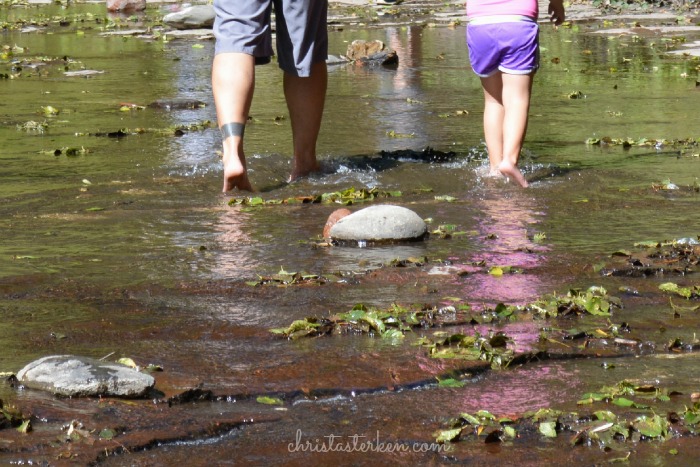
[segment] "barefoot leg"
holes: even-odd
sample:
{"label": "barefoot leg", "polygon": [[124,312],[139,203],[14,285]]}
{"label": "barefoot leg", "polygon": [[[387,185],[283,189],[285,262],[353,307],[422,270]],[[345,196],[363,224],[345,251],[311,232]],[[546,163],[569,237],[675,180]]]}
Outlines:
{"label": "barefoot leg", "polygon": [[527,187],[528,183],[517,166],[525,136],[527,128],[531,91],[534,73],[525,75],[502,74],[502,80],[503,84],[502,97],[504,104],[503,135],[503,159],[498,166],[499,171],[522,186]]}
{"label": "barefoot leg", "polygon": [[481,77],[481,81],[484,93],[484,112],[483,119],[484,135],[488,153],[489,161],[489,176],[501,176],[499,169],[499,165],[503,158],[503,133],[504,107],[502,99],[503,84],[501,71],[485,78]]}
{"label": "barefoot leg", "polygon": [[294,154],[294,163],[289,182],[319,170],[319,166],[316,157],[316,145],[320,129],[325,100],[327,84],[327,70],[325,62],[318,62],[312,65],[310,77],[300,77],[284,72],[284,91],[290,115],[293,136]]}
{"label": "barefoot leg", "polygon": [[[223,128],[232,123],[246,124],[253,96],[255,81],[254,59],[251,55],[240,53],[222,53],[215,56],[212,69],[212,85],[219,126]],[[243,133],[222,131],[223,143],[223,155],[224,175],[222,192],[226,192],[236,188],[247,191],[254,191],[248,179],[243,144]]]}

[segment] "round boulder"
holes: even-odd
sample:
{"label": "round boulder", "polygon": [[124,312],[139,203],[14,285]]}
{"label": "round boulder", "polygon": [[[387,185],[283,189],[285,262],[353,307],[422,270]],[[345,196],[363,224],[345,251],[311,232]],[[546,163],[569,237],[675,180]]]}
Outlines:
{"label": "round boulder", "polygon": [[329,230],[329,237],[334,240],[345,241],[358,241],[381,242],[402,241],[421,240],[427,236],[427,225],[420,216],[411,210],[400,206],[388,205],[374,205],[360,210],[339,219]]}
{"label": "round boulder", "polygon": [[163,23],[178,30],[195,29],[212,29],[215,17],[215,12],[212,4],[205,5],[196,5],[187,7],[179,11],[167,14],[163,18]]}
{"label": "round boulder", "polygon": [[110,396],[136,398],[144,396],[154,385],[155,381],[153,377],[121,364],[108,362],[85,357],[62,355],[45,357],[30,363],[17,373],[17,379],[28,388],[50,391],[56,395],[72,397],[87,396]]}

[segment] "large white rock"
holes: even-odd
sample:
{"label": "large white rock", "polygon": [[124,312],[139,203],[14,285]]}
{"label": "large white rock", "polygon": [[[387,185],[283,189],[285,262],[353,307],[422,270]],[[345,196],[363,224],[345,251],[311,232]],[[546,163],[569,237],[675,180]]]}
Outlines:
{"label": "large white rock", "polygon": [[196,5],[185,8],[180,11],[168,14],[163,17],[163,22],[168,25],[176,29],[205,29],[213,27],[215,16],[213,5],[208,4],[206,5]]}
{"label": "large white rock", "polygon": [[427,233],[427,225],[420,216],[410,209],[399,206],[389,205],[376,205],[359,210],[340,219],[330,229],[329,235],[333,240],[350,241],[402,241],[423,239]]}
{"label": "large white rock", "polygon": [[17,373],[18,380],[27,387],[37,389],[49,391],[57,395],[74,397],[81,396],[99,396],[140,397],[146,394],[155,384],[155,380],[152,376],[137,371],[124,365],[83,357],[64,355],[45,357],[30,363]]}

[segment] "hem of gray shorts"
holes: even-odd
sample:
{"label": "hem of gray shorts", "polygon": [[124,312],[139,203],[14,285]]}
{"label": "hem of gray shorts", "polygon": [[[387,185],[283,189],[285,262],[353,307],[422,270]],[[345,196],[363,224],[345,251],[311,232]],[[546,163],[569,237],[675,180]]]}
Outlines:
{"label": "hem of gray shorts", "polygon": [[[279,68],[285,72],[297,77],[306,78],[311,76],[311,68],[298,68],[294,66],[285,66],[281,63],[279,63]],[[328,57],[327,54],[325,57],[321,57],[314,59],[311,65],[313,66],[317,63],[323,62],[327,61]]]}

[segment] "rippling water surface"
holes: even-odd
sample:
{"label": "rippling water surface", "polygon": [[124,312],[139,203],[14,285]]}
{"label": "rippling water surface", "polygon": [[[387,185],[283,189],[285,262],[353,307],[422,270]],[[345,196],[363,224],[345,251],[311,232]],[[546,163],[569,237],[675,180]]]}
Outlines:
{"label": "rippling water surface", "polygon": [[[291,135],[277,66],[260,67],[246,143],[251,179],[266,200],[325,193],[353,187],[403,192],[401,197],[383,200],[411,208],[436,227],[453,223],[462,234],[446,240],[435,236],[419,244],[364,248],[317,246],[324,223],[337,205],[283,205],[250,209],[228,206],[228,201],[243,194],[220,195],[220,143],[210,85],[213,43],[104,35],[93,29],[78,35],[72,27],[52,34],[5,32],[0,43],[21,48],[0,64],[2,74],[13,72],[11,59],[21,60],[21,77],[0,80],[0,232],[0,309],[2,313],[0,371],[15,372],[31,360],[48,354],[117,355],[160,364],[167,370],[167,395],[199,385],[223,393],[365,388],[427,380],[451,367],[424,356],[416,347],[356,335],[291,343],[269,337],[268,328],[285,327],[295,319],[344,312],[357,303],[383,307],[395,303],[439,303],[457,295],[477,308],[501,302],[524,303],[547,293],[602,283],[591,266],[637,241],[698,236],[698,193],[691,189],[700,176],[697,148],[681,152],[677,146],[635,147],[585,145],[587,138],[684,139],[697,136],[700,120],[695,62],[663,54],[662,41],[596,34],[585,25],[571,29],[542,28],[542,67],[535,80],[531,117],[522,166],[532,184],[528,191],[484,176],[486,164],[481,125],[482,89],[468,66],[463,27],[394,27],[333,31],[330,52],[341,55],[353,39],[381,39],[398,52],[401,64],[395,69],[343,65],[330,67],[327,106],[318,148],[323,172],[289,186]],[[591,380],[619,379],[627,376],[601,376],[599,363],[578,363],[574,359],[476,378],[463,389],[427,389],[298,403],[282,413],[283,421],[254,426],[206,443],[172,444],[132,459],[143,464],[181,462],[194,448],[203,462],[235,457],[245,445],[251,463],[283,460],[298,428],[313,433],[375,433],[394,439],[428,440],[440,419],[480,408],[506,414],[555,404],[572,391],[588,392]],[[340,271],[357,275],[342,285],[255,289],[245,283],[281,270],[320,273]],[[478,262],[522,268],[523,275],[456,274]],[[653,333],[663,303],[641,301],[635,318]],[[393,259],[425,256],[436,261],[420,271],[381,268]],[[524,351],[535,344],[540,326],[530,323],[509,330]],[[169,110],[147,107],[152,101],[183,98],[202,101],[205,107]],[[644,360],[649,375],[675,375],[671,360]],[[419,156],[428,147],[451,154],[436,163]],[[699,324],[664,326],[688,337]],[[86,77],[68,77],[63,72],[84,69],[104,72]],[[43,132],[20,129],[29,122],[47,123]],[[667,179],[680,188],[672,191],[652,188]],[[400,150],[415,150],[417,157],[395,157]],[[129,135],[118,138],[103,135],[121,129]],[[187,126],[182,136],[173,136],[174,126]],[[58,115],[46,116],[46,105],[59,109]],[[546,234],[545,242],[534,242],[534,234]],[[124,103],[146,107],[123,110]],[[622,285],[609,277],[606,287]],[[435,199],[448,194],[454,202]]]}

